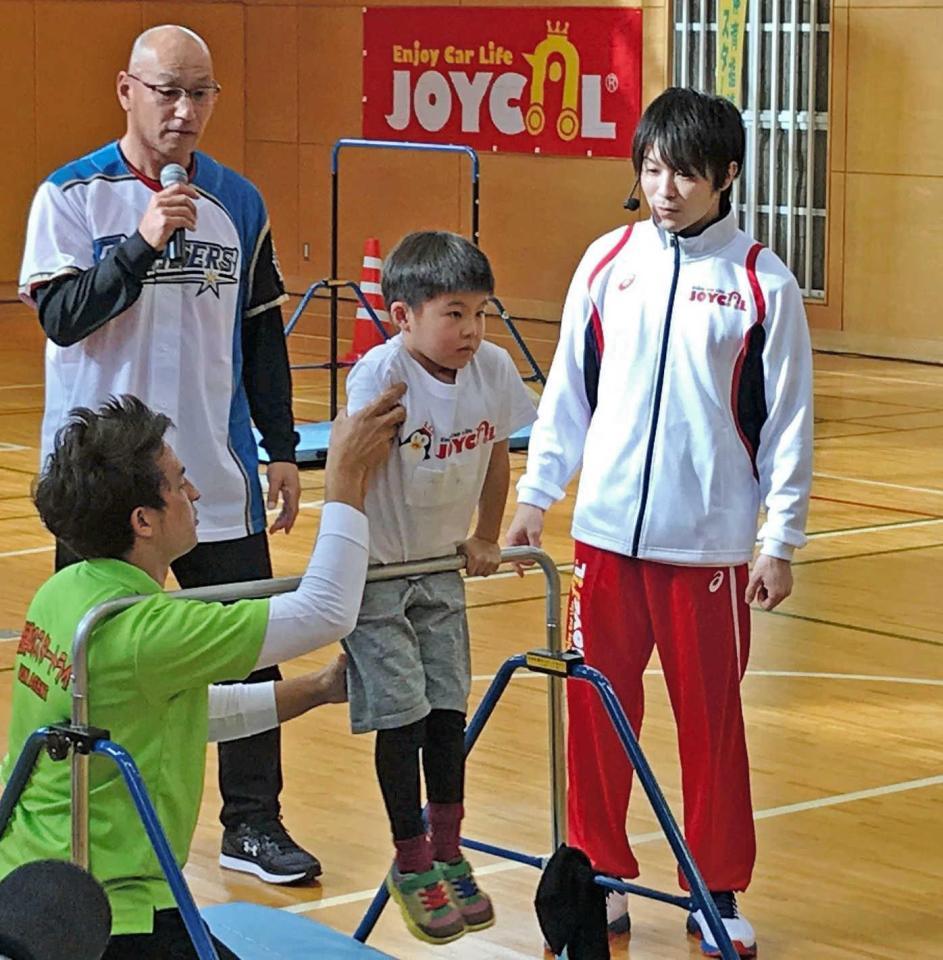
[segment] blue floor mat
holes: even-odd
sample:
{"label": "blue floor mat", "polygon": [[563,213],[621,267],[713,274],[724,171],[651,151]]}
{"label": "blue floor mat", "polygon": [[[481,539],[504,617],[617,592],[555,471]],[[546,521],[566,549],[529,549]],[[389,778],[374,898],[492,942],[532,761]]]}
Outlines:
{"label": "blue floor mat", "polygon": [[247,903],[236,902],[208,907],[201,911],[213,934],[242,960],[391,960],[395,959],[318,922],[274,908]]}

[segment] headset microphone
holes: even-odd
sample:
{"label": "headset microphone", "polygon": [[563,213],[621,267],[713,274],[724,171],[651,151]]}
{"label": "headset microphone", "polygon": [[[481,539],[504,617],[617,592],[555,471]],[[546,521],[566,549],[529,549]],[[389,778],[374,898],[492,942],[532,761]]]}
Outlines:
{"label": "headset microphone", "polygon": [[640,182],[640,178],[637,178],[629,195],[626,199],[623,204],[624,209],[634,212],[639,210],[641,204],[639,199],[635,195],[639,188]]}

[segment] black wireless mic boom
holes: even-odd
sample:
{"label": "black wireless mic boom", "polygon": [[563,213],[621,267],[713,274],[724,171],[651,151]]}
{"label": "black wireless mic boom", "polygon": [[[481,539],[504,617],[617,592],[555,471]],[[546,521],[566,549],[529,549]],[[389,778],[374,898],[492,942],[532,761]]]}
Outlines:
{"label": "black wireless mic boom", "polygon": [[640,200],[635,195],[638,190],[640,183],[640,178],[637,178],[630,193],[623,204],[624,209],[634,212],[640,208]]}

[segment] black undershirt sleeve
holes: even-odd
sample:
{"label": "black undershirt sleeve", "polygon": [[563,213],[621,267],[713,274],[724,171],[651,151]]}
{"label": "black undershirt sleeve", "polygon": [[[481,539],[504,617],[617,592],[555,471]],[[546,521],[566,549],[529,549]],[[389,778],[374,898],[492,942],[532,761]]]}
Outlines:
{"label": "black undershirt sleeve", "polygon": [[59,346],[70,346],[79,342],[133,305],[141,294],[144,278],[159,254],[136,231],[132,236],[116,246],[95,266],[87,270],[55,279],[34,289],[33,296],[38,308],[40,322],[46,335]]}
{"label": "black undershirt sleeve", "polygon": [[252,419],[262,436],[261,444],[268,454],[271,462],[295,462],[295,449],[298,437],[295,431],[291,402],[292,392],[291,374],[280,306],[275,305],[262,313],[243,319],[242,332],[243,360],[243,379]]}
{"label": "black undershirt sleeve", "polygon": [[298,436],[294,429],[292,406],[292,381],[280,302],[284,297],[284,285],[278,268],[270,231],[261,240],[253,272],[251,291],[242,322],[243,378],[252,419],[262,436],[261,444],[268,454],[271,462],[295,462],[295,452]]}

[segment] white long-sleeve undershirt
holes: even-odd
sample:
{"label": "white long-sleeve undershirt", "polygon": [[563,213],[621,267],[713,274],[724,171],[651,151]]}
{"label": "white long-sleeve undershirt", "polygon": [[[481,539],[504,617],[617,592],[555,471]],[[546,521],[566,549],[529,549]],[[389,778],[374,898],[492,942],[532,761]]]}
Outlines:
{"label": "white long-sleeve undershirt", "polygon": [[207,738],[209,742],[228,741],[250,736],[275,728],[279,724],[275,694],[275,680],[256,683],[245,683],[209,686],[208,713],[209,726]]}
{"label": "white long-sleeve undershirt", "polygon": [[273,596],[270,600],[268,623],[263,643],[255,668],[259,669],[289,660],[339,640],[351,633],[357,622],[367,572],[369,539],[367,517],[346,503],[328,502],[323,509],[319,535],[307,569],[298,588],[292,592]]}

